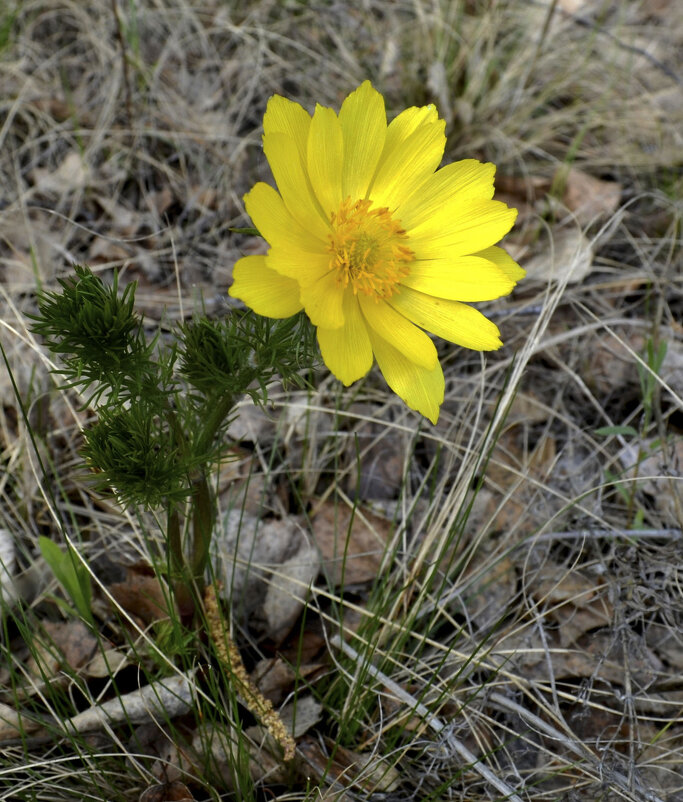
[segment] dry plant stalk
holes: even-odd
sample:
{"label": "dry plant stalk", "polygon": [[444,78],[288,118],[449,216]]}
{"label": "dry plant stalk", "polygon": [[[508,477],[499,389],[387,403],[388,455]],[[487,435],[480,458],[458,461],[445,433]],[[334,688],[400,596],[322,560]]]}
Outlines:
{"label": "dry plant stalk", "polygon": [[222,664],[229,672],[236,685],[236,689],[250,711],[258,717],[271,735],[283,747],[285,761],[291,760],[295,757],[296,744],[293,737],[287,730],[282,720],[270,701],[266,699],[250,679],[237,648],[225,626],[218,605],[214,586],[210,585],[206,589],[204,595],[204,606],[210,635]]}

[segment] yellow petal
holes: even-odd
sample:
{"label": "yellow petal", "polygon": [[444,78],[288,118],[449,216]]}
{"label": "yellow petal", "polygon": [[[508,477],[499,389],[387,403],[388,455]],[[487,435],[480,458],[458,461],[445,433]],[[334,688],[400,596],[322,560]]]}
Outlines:
{"label": "yellow petal", "polygon": [[494,192],[494,185],[493,181],[496,168],[492,163],[482,163],[474,159],[468,159],[446,165],[429,177],[417,192],[403,202],[396,211],[396,216],[407,230],[429,220],[448,205],[459,205],[476,201],[483,201],[492,199]]}
{"label": "yellow petal", "polygon": [[266,266],[264,256],[252,255],[238,259],[233,269],[233,283],[229,290],[229,295],[242,301],[257,313],[266,317],[277,318],[286,318],[302,310],[302,304],[299,299],[299,285],[294,281],[280,275]]}
{"label": "yellow petal", "polygon": [[286,244],[282,247],[276,246],[271,247],[266,257],[266,265],[280,274],[295,280],[303,287],[310,285],[326,275],[330,269],[330,254],[307,252]]}
{"label": "yellow petal", "polygon": [[397,312],[383,300],[378,301],[359,295],[359,301],[362,313],[369,326],[377,335],[397,349],[408,359],[425,368],[432,369],[438,363],[438,355],[433,342],[426,334]]}
{"label": "yellow petal", "polygon": [[244,198],[246,209],[255,226],[270,245],[294,249],[298,251],[324,252],[329,242],[317,238],[309,229],[303,227],[288,211],[281,197],[274,188],[262,182],[258,182]]}
{"label": "yellow petal", "polygon": [[443,401],[445,384],[442,370],[438,360],[433,368],[429,369],[416,364],[403,355],[399,350],[369,329],[372,348],[380,369],[390,388],[411,408],[422,414],[435,425],[439,416],[440,406]]}
{"label": "yellow petal", "polygon": [[339,114],[339,121],[343,135],[344,149],[342,179],[342,196],[357,199],[364,198],[385,144],[387,129],[385,106],[383,96],[373,88],[369,81],[365,81],[343,101]]}
{"label": "yellow petal", "polygon": [[294,140],[302,164],[306,163],[308,133],[311,122],[311,116],[299,104],[275,94],[269,99],[263,121],[264,135],[269,135],[275,133],[282,133]]}
{"label": "yellow petal", "polygon": [[314,325],[329,329],[337,329],[345,323],[342,308],[345,292],[339,283],[337,271],[330,270],[311,284],[301,286],[300,291],[301,301],[309,318]]}
{"label": "yellow petal", "polygon": [[515,262],[503,248],[493,246],[477,253],[475,255],[486,259],[492,262],[510,278],[515,283],[520,280],[526,275],[526,271]]}
{"label": "yellow petal", "polygon": [[342,129],[335,113],[332,109],[317,104],[310,127],[307,146],[307,159],[308,173],[313,189],[320,205],[328,217],[333,212],[337,212],[342,200],[342,158],[343,154]]}
{"label": "yellow petal", "polygon": [[493,300],[509,293],[516,282],[494,263],[484,258],[469,255],[453,258],[446,257],[429,260],[418,260],[411,263],[409,274],[401,279],[401,284],[423,293],[441,298],[470,302]]}
{"label": "yellow petal", "polygon": [[396,310],[420,327],[456,344],[475,350],[496,350],[502,345],[498,328],[479,311],[465,304],[455,301],[433,297],[402,286],[398,293],[387,300]]}
{"label": "yellow petal", "polygon": [[438,114],[435,106],[431,104],[423,107],[409,107],[396,116],[390,123],[388,127],[385,145],[381,160],[390,159],[395,149],[421,126],[435,123],[438,119]]}
{"label": "yellow petal", "polygon": [[442,119],[435,122],[423,124],[394,148],[389,157],[382,156],[375,178],[369,190],[369,196],[375,207],[387,207],[391,211],[395,210],[404,199],[408,197],[420,187],[437,168],[443,156],[446,141],[444,132],[445,123]]}
{"label": "yellow petal", "polygon": [[356,296],[348,292],[344,294],[343,309],[344,325],[337,329],[317,328],[317,335],[322,357],[327,366],[334,375],[347,386],[362,377],[370,370],[373,360],[372,350],[366,325],[360,312]]}
{"label": "yellow petal", "polygon": [[517,215],[517,210],[508,207],[503,202],[490,200],[464,204],[455,215],[452,210],[437,212],[428,220],[416,227],[408,230],[410,245],[418,259],[452,257],[475,253],[489,247],[499,241],[511,228]]}
{"label": "yellow petal", "polygon": [[281,196],[288,211],[303,227],[309,230],[319,239],[325,239],[329,230],[329,224],[314,194],[304,166],[305,162],[301,161],[294,139],[282,133],[264,134],[263,143],[264,152],[271,168]]}

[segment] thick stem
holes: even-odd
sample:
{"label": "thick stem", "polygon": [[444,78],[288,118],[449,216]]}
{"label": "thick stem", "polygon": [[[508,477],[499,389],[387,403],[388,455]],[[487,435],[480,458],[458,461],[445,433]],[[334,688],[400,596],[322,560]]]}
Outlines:
{"label": "thick stem", "polygon": [[[232,395],[226,395],[211,405],[207,403],[206,421],[193,449],[194,455],[199,456],[203,463],[199,469],[192,472],[188,479],[191,491],[190,499],[191,535],[192,539],[189,558],[184,557],[179,514],[174,506],[168,513],[168,536],[173,570],[177,575],[175,586],[176,598],[180,606],[185,608],[188,601],[201,600],[204,588],[204,575],[209,556],[210,545],[216,514],[215,504],[206,473],[207,455],[217,434],[234,404]],[[188,452],[188,442],[174,412],[168,409],[168,421],[184,451]]]}
{"label": "thick stem", "polygon": [[176,505],[169,501],[169,508],[167,518],[167,532],[171,563],[171,572],[174,577],[182,576],[184,567],[184,558],[182,544],[180,517]]}
{"label": "thick stem", "polygon": [[207,411],[207,418],[197,442],[196,450],[199,455],[209,450],[222,424],[233,407],[235,402],[234,397],[230,394],[225,394],[211,405]]}
{"label": "thick stem", "polygon": [[192,533],[193,537],[191,559],[191,568],[192,580],[201,596],[204,585],[204,573],[208,559],[215,514],[214,500],[205,474],[203,470],[200,475],[193,483],[194,492],[192,499]]}
{"label": "thick stem", "polygon": [[170,557],[170,580],[181,617],[188,618],[195,614],[196,604],[188,579],[188,573],[183,552],[180,514],[175,504],[169,502],[169,508],[167,520],[167,532]]}

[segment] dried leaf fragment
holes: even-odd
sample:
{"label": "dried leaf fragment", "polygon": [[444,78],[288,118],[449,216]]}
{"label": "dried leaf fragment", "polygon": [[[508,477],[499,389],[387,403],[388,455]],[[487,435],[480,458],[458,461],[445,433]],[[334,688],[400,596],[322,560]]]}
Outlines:
{"label": "dried leaf fragment", "polygon": [[163,783],[152,786],[144,791],[139,798],[139,802],[192,802],[195,798],[184,783],[178,781],[174,781],[169,783]]}
{"label": "dried leaf fragment", "polygon": [[318,509],[313,518],[313,537],[322,557],[324,573],[332,585],[339,586],[343,581],[347,586],[371,581],[376,578],[391,530],[391,522],[365,508],[359,508],[352,512],[347,505],[324,502]]}
{"label": "dried leaf fragment", "polygon": [[563,202],[567,208],[573,212],[576,219],[581,225],[587,225],[597,220],[611,215],[619,205],[622,189],[621,184],[613,181],[606,181],[595,177],[573,167],[567,174]]}

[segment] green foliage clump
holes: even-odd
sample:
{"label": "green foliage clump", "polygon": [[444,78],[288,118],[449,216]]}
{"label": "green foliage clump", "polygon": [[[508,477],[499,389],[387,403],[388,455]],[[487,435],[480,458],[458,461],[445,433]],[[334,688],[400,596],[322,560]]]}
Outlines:
{"label": "green foliage clump", "polygon": [[[299,315],[283,321],[273,321],[243,310],[231,310],[223,320],[212,320],[200,315],[168,334],[148,336],[142,317],[135,312],[135,283],[128,284],[120,294],[116,274],[110,287],[84,266],[75,266],[73,276],[60,280],[61,291],[44,293],[32,329],[44,337],[45,345],[62,359],[58,372],[65,377],[64,386],[91,392],[86,402],[94,406],[99,419],[86,429],[83,452],[98,489],[111,489],[122,503],[149,508],[165,508],[168,525],[167,540],[175,569],[200,586],[216,510],[208,479],[212,467],[225,453],[224,434],[236,402],[246,394],[257,403],[267,403],[269,384],[277,378],[304,386],[304,376],[315,362],[314,332],[305,316]],[[184,534],[190,531],[190,556],[185,556]],[[180,526],[181,509],[186,525]]]}

